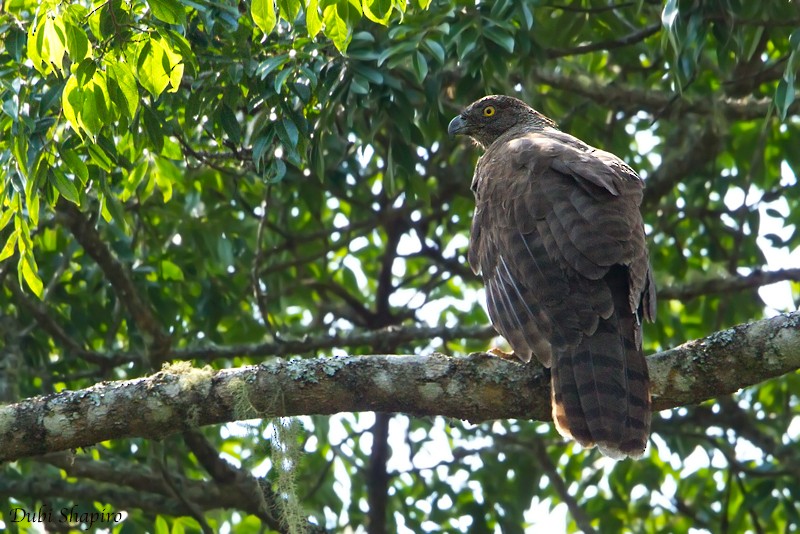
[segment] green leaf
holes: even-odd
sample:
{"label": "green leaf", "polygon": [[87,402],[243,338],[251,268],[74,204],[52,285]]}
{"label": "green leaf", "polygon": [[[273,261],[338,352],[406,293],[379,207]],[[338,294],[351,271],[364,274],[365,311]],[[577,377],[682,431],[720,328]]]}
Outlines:
{"label": "green leaf", "polygon": [[172,162],[165,158],[156,156],[155,161],[155,172],[154,172],[156,184],[161,192],[165,204],[171,200],[172,196],[173,183],[178,183],[181,178],[181,171]]}
{"label": "green leaf", "polygon": [[281,93],[281,90],[287,79],[292,73],[292,69],[287,67],[280,71],[276,77],[273,84],[276,93]]}
{"label": "green leaf", "polygon": [[4,41],[5,47],[16,63],[22,59],[22,54],[26,46],[26,33],[19,28],[15,27],[8,28]]}
{"label": "green leaf", "polygon": [[44,37],[45,33],[44,28],[47,17],[40,17],[38,24],[31,24],[28,29],[27,42],[27,57],[32,63],[35,69],[43,75],[47,75],[52,69],[49,62],[45,61],[45,57],[49,57],[49,50],[46,46]]}
{"label": "green leaf", "polygon": [[143,159],[129,172],[126,178],[126,182],[125,189],[120,196],[120,200],[124,202],[127,201],[140,186],[143,182],[151,167],[150,160]]}
{"label": "green leaf", "polygon": [[99,131],[102,126],[109,123],[111,119],[111,101],[108,92],[105,74],[101,71],[97,71],[93,77],[91,86],[89,89],[93,98],[92,107],[98,118],[99,124],[95,135],[99,134]]}
{"label": "green leaf", "polygon": [[667,0],[661,15],[662,25],[670,32],[674,32],[675,24],[678,19],[679,9],[678,4],[678,0]]}
{"label": "green leaf", "polygon": [[413,66],[418,82],[421,83],[424,81],[427,76],[428,72],[428,66],[427,61],[424,56],[421,52],[417,51],[414,55],[412,59]]}
{"label": "green leaf", "polygon": [[26,197],[26,205],[28,212],[28,216],[31,222],[34,227],[38,226],[39,222],[40,198],[38,194],[33,194]]}
{"label": "green leaf", "polygon": [[114,222],[120,225],[123,229],[128,225],[122,204],[112,192],[108,188],[107,182],[104,179],[100,181],[100,189],[102,193],[100,200],[101,200],[101,214],[106,222]]}
{"label": "green leaf", "polygon": [[73,182],[67,178],[63,172],[56,168],[53,168],[48,174],[49,181],[59,192],[65,199],[77,205],[80,205],[80,200],[79,193]]}
{"label": "green leaf", "polygon": [[509,54],[513,53],[515,44],[514,37],[498,27],[493,25],[488,25],[482,29],[485,37],[497,44],[506,50]]}
{"label": "green leaf", "polygon": [[108,90],[113,106],[130,119],[134,117],[139,104],[139,95],[138,88],[134,74],[131,68],[127,63],[116,61],[109,61],[106,66],[108,77]]}
{"label": "green leaf", "polygon": [[271,173],[268,176],[269,179],[268,182],[273,184],[278,183],[284,178],[287,169],[286,165],[283,160],[279,159],[275,159],[270,166]]}
{"label": "green leaf", "polygon": [[17,165],[17,168],[24,177],[28,178],[28,140],[27,136],[21,135],[15,135],[13,139],[11,150]]}
{"label": "green leaf", "polygon": [[415,42],[403,41],[384,50],[379,56],[377,60],[377,66],[381,66],[387,59],[397,56],[405,57],[409,53],[417,49],[417,43]]}
{"label": "green leaf", "polygon": [[370,83],[374,84],[379,85],[384,83],[384,78],[383,74],[379,71],[370,67],[365,64],[358,64],[355,69],[358,74],[369,80]]}
{"label": "green leaf", "polygon": [[271,33],[277,22],[277,17],[274,2],[274,0],[253,0],[251,4],[251,15],[255,24],[265,35]]}
{"label": "green leaf", "polygon": [[183,272],[178,265],[169,260],[162,260],[160,263],[161,279],[165,280],[182,281],[184,280],[184,276]]}
{"label": "green leaf", "polygon": [[425,46],[437,60],[441,64],[445,64],[445,50],[443,46],[439,43],[431,39],[425,39],[423,42]]}
{"label": "green leaf", "polygon": [[363,77],[358,75],[353,77],[351,84],[350,89],[353,93],[361,95],[365,95],[369,94],[369,82]]}
{"label": "green leaf", "polygon": [[299,140],[299,132],[297,127],[293,121],[287,117],[282,120],[278,121],[276,125],[278,137],[287,149],[292,149],[296,148]]}
{"label": "green leaf", "polygon": [[83,90],[81,101],[81,109],[78,116],[80,126],[92,139],[96,138],[102,124],[98,112],[94,91],[88,92]]}
{"label": "green leaf", "polygon": [[361,7],[357,0],[336,0],[335,3],[326,6],[323,11],[323,20],[325,24],[325,35],[332,40],[337,49],[342,53],[345,53],[352,38],[352,30],[355,25],[361,18]]}
{"label": "green leaf", "polygon": [[262,80],[263,80],[275,69],[282,66],[290,60],[288,53],[282,53],[269,58],[260,63],[256,69],[254,75]]}
{"label": "green leaf", "polygon": [[110,173],[114,167],[114,163],[100,146],[94,143],[87,143],[87,150],[92,161],[102,169]]}
{"label": "green leaf", "polygon": [[534,19],[531,7],[527,2],[520,3],[520,8],[522,12],[525,23],[525,29],[531,30],[534,24]]}
{"label": "green leaf", "polygon": [[237,144],[241,142],[241,127],[234,111],[226,104],[222,104],[219,109],[218,118],[219,116],[220,123],[223,129],[230,139],[232,141]]}
{"label": "green leaf", "polygon": [[431,188],[425,182],[424,178],[417,173],[409,173],[410,188],[415,197],[419,199],[427,205],[431,205]]}
{"label": "green leaf", "polygon": [[11,220],[15,213],[15,209],[7,208],[0,212],[0,231],[2,231],[8,224]]}
{"label": "green leaf", "polygon": [[774,101],[778,111],[781,120],[786,120],[789,108],[795,99],[795,93],[794,84],[795,78],[794,73],[785,73],[783,78],[779,81]]}
{"label": "green leaf", "polygon": [[169,62],[166,60],[164,50],[158,40],[150,38],[144,40],[140,47],[137,62],[137,76],[140,84],[155,97],[158,97],[166,88],[170,83],[170,73],[168,69]]}
{"label": "green leaf", "polygon": [[306,25],[309,36],[313,38],[317,35],[322,28],[322,21],[319,14],[319,5],[318,0],[308,0],[306,7]]}
{"label": "green leaf", "polygon": [[278,9],[281,17],[285,20],[292,23],[296,20],[301,8],[301,2],[298,0],[277,0]]}
{"label": "green leaf", "polygon": [[85,186],[89,178],[88,168],[74,150],[70,149],[65,149],[63,145],[60,146],[59,152],[68,169],[81,181],[81,184]]}
{"label": "green leaf", "polygon": [[148,0],[148,3],[154,16],[168,24],[179,25],[185,25],[186,21],[186,17],[184,9],[178,0]]}
{"label": "green leaf", "polygon": [[[14,251],[16,247],[19,234],[20,230],[14,230],[9,236],[3,248],[0,252],[0,262],[1,262],[13,255]],[[13,213],[9,209],[7,213]]]}
{"label": "green leaf", "polygon": [[38,268],[35,259],[31,250],[26,250],[25,253],[21,254],[18,267],[18,271],[20,275],[20,285],[22,285],[23,278],[31,290],[37,297],[42,298],[43,294],[43,284],[38,272]]}
{"label": "green leaf", "polygon": [[[161,35],[159,42],[163,51],[165,60],[167,60],[165,69],[168,74],[170,89],[167,91],[173,93],[179,89],[183,78],[184,68],[183,56],[172,46],[172,42]],[[178,46],[178,50],[182,49]]]}
{"label": "green leaf", "polygon": [[74,74],[79,86],[82,90],[90,83],[97,70],[97,65],[93,59],[89,58],[80,62],[74,70]]}
{"label": "green leaf", "polygon": [[269,150],[272,146],[272,142],[274,138],[274,131],[269,133],[260,135],[256,138],[252,145],[253,161],[258,171],[263,170],[263,162]]}
{"label": "green leaf", "polygon": [[366,18],[372,21],[387,26],[391,15],[393,6],[393,0],[363,0],[362,2],[363,12]]}
{"label": "green leaf", "polygon": [[68,53],[70,58],[73,63],[78,63],[92,55],[92,50],[89,45],[89,41],[86,33],[84,29],[72,23],[65,23],[65,29]]}
{"label": "green leaf", "polygon": [[155,534],[170,534],[170,530],[167,522],[162,515],[157,515],[155,523]]}
{"label": "green leaf", "polygon": [[44,46],[48,53],[46,60],[64,75],[64,64],[63,59],[66,52],[66,31],[63,20],[60,17],[52,18],[48,16],[44,26]]}
{"label": "green leaf", "polygon": [[163,149],[165,136],[159,115],[153,111],[151,107],[147,105],[142,107],[142,112],[140,117],[143,128],[153,148],[155,153],[160,153]]}

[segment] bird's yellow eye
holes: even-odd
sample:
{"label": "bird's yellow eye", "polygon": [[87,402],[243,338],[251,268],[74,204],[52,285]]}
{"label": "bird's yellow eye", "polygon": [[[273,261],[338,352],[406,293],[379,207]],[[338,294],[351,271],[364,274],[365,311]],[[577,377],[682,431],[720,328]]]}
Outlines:
{"label": "bird's yellow eye", "polygon": [[492,106],[488,106],[483,109],[483,115],[486,117],[490,117],[494,115],[496,111],[494,107]]}

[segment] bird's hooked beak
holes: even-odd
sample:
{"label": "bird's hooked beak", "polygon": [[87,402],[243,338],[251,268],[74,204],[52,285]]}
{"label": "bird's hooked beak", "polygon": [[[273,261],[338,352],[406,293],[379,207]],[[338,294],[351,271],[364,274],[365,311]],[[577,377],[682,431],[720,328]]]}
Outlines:
{"label": "bird's hooked beak", "polygon": [[468,126],[467,122],[462,115],[458,115],[450,121],[448,128],[448,134],[451,136],[468,133],[465,131]]}

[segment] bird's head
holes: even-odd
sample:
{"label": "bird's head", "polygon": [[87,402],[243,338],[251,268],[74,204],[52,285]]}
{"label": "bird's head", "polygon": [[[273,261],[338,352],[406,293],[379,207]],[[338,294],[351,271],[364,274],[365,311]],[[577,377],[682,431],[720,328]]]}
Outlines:
{"label": "bird's head", "polygon": [[476,101],[470,105],[450,122],[448,129],[448,135],[468,135],[485,148],[489,146],[502,135],[511,130],[522,132],[531,131],[540,131],[547,127],[555,127],[555,123],[529,106],[523,101],[513,97],[502,95],[490,95]]}

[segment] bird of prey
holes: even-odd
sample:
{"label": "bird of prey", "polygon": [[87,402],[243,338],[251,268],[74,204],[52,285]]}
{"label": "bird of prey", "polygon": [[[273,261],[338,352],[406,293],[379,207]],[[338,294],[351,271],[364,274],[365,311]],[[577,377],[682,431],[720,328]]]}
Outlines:
{"label": "bird of prey", "polygon": [[642,352],[642,319],[655,319],[655,289],[650,269],[640,208],[644,183],[624,161],[557,129],[555,123],[517,98],[492,94],[473,103],[449,123],[449,135],[468,135],[486,150],[476,167],[471,187],[476,203],[467,258],[474,273],[483,275],[488,313],[496,330],[509,342],[515,356],[526,363],[534,356],[551,371],[552,416],[559,432],[586,447],[598,446],[602,453],[615,459],[642,456],[650,433],[651,407],[647,364]]}

